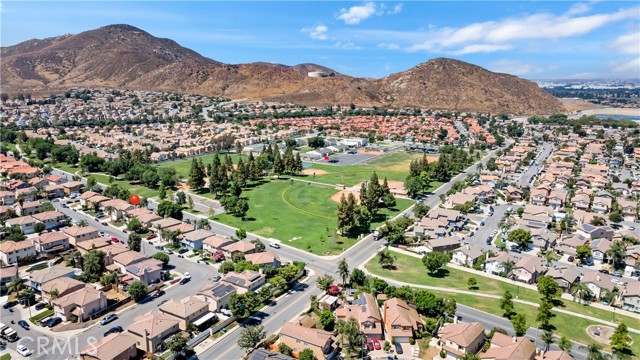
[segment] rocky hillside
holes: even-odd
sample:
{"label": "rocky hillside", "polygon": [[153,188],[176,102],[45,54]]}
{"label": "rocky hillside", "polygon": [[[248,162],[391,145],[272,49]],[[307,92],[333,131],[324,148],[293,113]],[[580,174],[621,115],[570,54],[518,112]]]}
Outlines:
{"label": "rocky hillside", "polygon": [[[405,71],[377,80],[354,78],[315,64],[302,64],[291,66],[260,62],[234,65],[220,63],[181,46],[172,40],[157,38],[137,28],[127,25],[112,25],[74,35],[67,35],[41,40],[34,39],[13,46],[0,48],[2,88],[4,92],[12,93],[23,92],[48,94],[74,87],[103,87],[195,93],[239,99],[294,102],[308,105],[345,104],[355,103],[360,106],[413,106],[426,108],[528,114],[547,114],[563,111],[562,105],[557,99],[538,88],[536,84],[510,75],[493,73],[474,65],[455,60],[441,58],[432,60]],[[310,71],[335,72],[336,76],[328,78],[311,78],[306,75]]]}

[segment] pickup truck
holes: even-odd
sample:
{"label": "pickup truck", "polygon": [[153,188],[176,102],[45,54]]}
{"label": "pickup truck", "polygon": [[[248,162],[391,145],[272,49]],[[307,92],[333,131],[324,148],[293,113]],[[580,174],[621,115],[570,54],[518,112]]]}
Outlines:
{"label": "pickup truck", "polygon": [[0,338],[10,342],[14,342],[18,340],[19,339],[18,335],[16,331],[10,327],[4,324],[0,323]]}

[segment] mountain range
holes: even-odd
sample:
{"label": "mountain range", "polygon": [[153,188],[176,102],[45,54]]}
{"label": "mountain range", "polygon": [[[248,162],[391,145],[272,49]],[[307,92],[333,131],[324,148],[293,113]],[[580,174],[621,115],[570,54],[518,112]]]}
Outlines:
{"label": "mountain range", "polygon": [[[261,62],[242,64],[226,64],[213,60],[181,46],[173,40],[155,37],[140,29],[129,25],[111,25],[73,35],[64,35],[41,40],[33,39],[11,46],[0,48],[0,56],[3,60],[0,69],[2,92],[42,94],[66,90],[71,87],[100,87],[199,94],[237,99],[288,102],[313,106],[332,104],[389,107],[408,107],[517,114],[549,114],[565,110],[559,100],[541,89],[533,82],[507,74],[491,72],[478,66],[449,58],[435,58],[402,72],[395,73],[380,79],[355,78],[316,64],[302,64],[291,66]],[[333,76],[321,78],[308,77],[308,72],[325,72]]]}

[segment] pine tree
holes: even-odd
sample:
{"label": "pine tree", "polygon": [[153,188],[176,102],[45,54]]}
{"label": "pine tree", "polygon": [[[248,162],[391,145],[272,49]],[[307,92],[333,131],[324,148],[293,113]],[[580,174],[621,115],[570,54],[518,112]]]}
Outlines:
{"label": "pine tree", "polygon": [[225,160],[226,170],[229,174],[232,170],[233,172],[233,162],[229,154],[225,154]]}
{"label": "pine tree", "polygon": [[284,166],[285,166],[280,154],[279,150],[276,149],[275,152],[273,164],[273,171],[278,177],[282,174],[283,174],[285,169]]}
{"label": "pine tree", "polygon": [[189,178],[188,180],[188,184],[192,189],[197,190],[201,189],[205,184],[204,180],[205,176],[203,169],[200,162],[194,158],[192,162]]}
{"label": "pine tree", "polygon": [[288,174],[293,174],[295,169],[295,161],[291,147],[287,147],[284,157],[284,172]]}
{"label": "pine tree", "polygon": [[245,186],[248,179],[248,173],[247,169],[244,164],[244,163],[241,157],[239,160],[233,176],[240,185],[241,186]]}
{"label": "pine tree", "polygon": [[341,234],[345,234],[345,228],[349,227],[349,216],[347,206],[347,201],[345,197],[344,192],[341,196],[339,204],[338,203],[337,224],[338,228]]}
{"label": "pine tree", "polygon": [[302,172],[303,170],[303,165],[302,161],[300,157],[300,153],[298,152],[297,151],[295,158],[295,163],[294,172],[297,174]]}
{"label": "pine tree", "polygon": [[348,221],[348,225],[349,230],[357,225],[356,222],[356,216],[357,208],[358,208],[356,199],[353,193],[349,192],[346,203],[347,205],[346,209]]}
{"label": "pine tree", "polygon": [[386,175],[383,180],[383,183],[381,187],[381,197],[383,197],[383,199],[386,195],[391,194]]}
{"label": "pine tree", "polygon": [[220,166],[219,165],[218,170],[216,177],[216,193],[224,194],[227,191],[228,183],[229,182],[226,170],[226,166]]}

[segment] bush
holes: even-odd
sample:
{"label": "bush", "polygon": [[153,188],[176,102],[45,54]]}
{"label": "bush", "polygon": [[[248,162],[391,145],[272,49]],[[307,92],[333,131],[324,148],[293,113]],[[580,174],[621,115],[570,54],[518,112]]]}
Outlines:
{"label": "bush", "polygon": [[446,354],[444,350],[440,350],[440,354],[439,352],[440,357],[444,359],[445,357],[446,359]]}
{"label": "bush", "polygon": [[409,338],[409,343],[410,345],[414,345],[415,343],[415,339],[413,338]]}
{"label": "bush", "polygon": [[273,297],[276,298],[282,295],[283,294],[283,290],[279,289],[278,289],[273,293]]}

